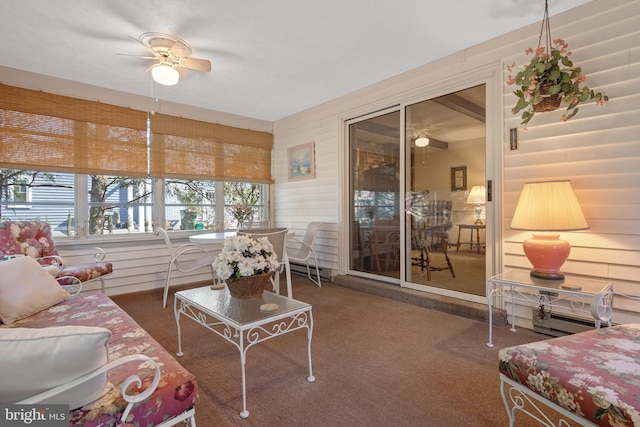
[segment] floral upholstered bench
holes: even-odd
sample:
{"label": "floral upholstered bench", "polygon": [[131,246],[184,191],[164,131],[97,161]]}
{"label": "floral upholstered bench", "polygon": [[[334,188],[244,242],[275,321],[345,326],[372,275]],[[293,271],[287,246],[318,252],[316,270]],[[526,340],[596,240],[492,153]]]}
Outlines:
{"label": "floral upholstered bench", "polygon": [[46,221],[2,221],[0,225],[0,255],[7,256],[22,255],[37,258],[42,265],[58,265],[58,271],[54,272],[60,285],[71,285],[97,279],[101,280],[101,292],[105,291],[104,277],[113,271],[112,263],[103,261],[105,253],[101,248],[94,248],[98,251],[94,257],[93,262],[67,266],[55,247],[50,226]]}
{"label": "floral upholstered bench", "polygon": [[198,397],[198,387],[195,377],[182,366],[123,310],[104,294],[72,296],[32,257],[19,257],[0,262],[0,400],[0,404],[63,404],[69,407],[69,427],[147,427],[168,427],[184,421],[195,427],[195,407]]}
{"label": "floral upholstered bench", "polygon": [[[585,426],[627,426],[640,425],[640,324],[627,324],[603,328],[499,350],[499,366],[502,395],[510,421],[510,426],[514,426],[516,413],[521,411],[547,426],[568,425],[567,418]],[[565,423],[553,424],[546,412],[538,407],[536,403],[542,403],[561,414]]]}

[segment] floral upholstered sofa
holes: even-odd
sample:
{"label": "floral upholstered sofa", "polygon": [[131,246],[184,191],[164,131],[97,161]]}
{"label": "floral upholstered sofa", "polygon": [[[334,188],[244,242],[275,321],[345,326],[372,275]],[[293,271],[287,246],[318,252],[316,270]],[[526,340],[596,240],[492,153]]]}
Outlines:
{"label": "floral upholstered sofa", "polygon": [[161,426],[166,427],[182,422],[195,426],[195,405],[198,399],[198,387],[195,377],[181,365],[125,312],[108,297],[102,294],[72,296],[32,257],[20,257],[0,262],[0,397],[0,404],[69,404],[70,427],[93,427],[122,426],[132,427]]}
{"label": "floral upholstered sofa", "polygon": [[103,278],[114,270],[111,262],[103,262],[105,252],[98,247],[93,262],[75,265],[67,265],[56,249],[49,223],[42,221],[2,221],[0,225],[0,255],[6,256],[21,255],[30,256],[37,259],[44,265],[57,265],[59,268],[56,274],[59,283],[63,285],[69,285],[80,282],[85,282],[96,279],[100,279],[102,294],[105,290]]}
{"label": "floral upholstered sofa", "polygon": [[[499,350],[499,367],[503,399],[510,419],[510,425],[514,426],[516,413],[520,411],[538,420],[542,425],[568,425],[566,417],[582,425],[613,426],[640,426],[640,324],[624,324],[507,348]],[[536,403],[541,403],[556,410],[565,419],[565,424],[553,423],[547,416],[548,412],[539,409]]]}

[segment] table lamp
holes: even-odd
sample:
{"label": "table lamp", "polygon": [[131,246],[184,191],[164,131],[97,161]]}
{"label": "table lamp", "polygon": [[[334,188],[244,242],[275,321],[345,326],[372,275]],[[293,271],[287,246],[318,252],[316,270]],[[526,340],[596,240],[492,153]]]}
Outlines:
{"label": "table lamp", "polygon": [[549,280],[564,280],[564,274],[559,271],[570,253],[570,243],[559,238],[559,231],[567,231],[584,230],[589,228],[576,196],[571,185],[570,181],[550,181],[546,182],[525,183],[521,192],[511,224],[511,229],[533,231],[533,238],[525,240],[523,244],[524,252],[533,266],[530,275],[534,278]]}
{"label": "table lamp", "polygon": [[474,224],[482,224],[481,216],[482,212],[482,207],[486,202],[485,196],[486,190],[484,184],[479,186],[473,186],[470,192],[466,202],[468,204],[475,204],[476,220]]}

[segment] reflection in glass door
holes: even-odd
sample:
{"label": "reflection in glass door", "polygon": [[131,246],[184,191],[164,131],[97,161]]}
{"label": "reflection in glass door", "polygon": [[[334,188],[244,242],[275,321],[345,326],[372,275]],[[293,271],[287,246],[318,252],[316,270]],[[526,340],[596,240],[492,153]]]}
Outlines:
{"label": "reflection in glass door", "polygon": [[485,112],[485,84],[411,105],[405,108],[406,129],[405,142],[405,151],[407,166],[405,173],[406,203],[405,251],[406,281],[414,285],[434,287],[460,292],[484,296],[486,279],[485,244],[485,215],[484,206],[486,202],[485,175],[486,139]]}
{"label": "reflection in glass door", "polygon": [[395,111],[355,122],[349,125],[349,142],[351,171],[349,188],[350,192],[350,270],[400,279],[400,216],[403,209],[403,198],[400,194],[400,111]]}

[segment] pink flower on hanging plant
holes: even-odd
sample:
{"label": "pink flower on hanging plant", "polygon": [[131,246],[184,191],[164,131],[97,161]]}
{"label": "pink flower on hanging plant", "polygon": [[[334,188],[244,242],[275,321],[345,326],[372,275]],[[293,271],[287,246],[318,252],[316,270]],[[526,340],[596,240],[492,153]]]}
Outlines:
{"label": "pink flower on hanging plant", "polygon": [[527,124],[533,117],[535,113],[533,106],[539,103],[545,96],[559,95],[562,103],[567,104],[566,114],[561,117],[561,121],[567,121],[576,115],[578,111],[577,105],[588,100],[595,100],[598,105],[605,105],[609,98],[601,92],[595,92],[585,85],[586,78],[580,67],[574,67],[570,57],[573,53],[568,50],[568,44],[564,39],[556,38],[549,49],[541,45],[537,49],[529,48],[525,50],[525,54],[533,56],[529,63],[521,69],[517,68],[514,63],[506,68],[508,72],[507,84],[521,87],[513,92],[518,99],[512,111],[514,115],[522,111],[522,124]]}

